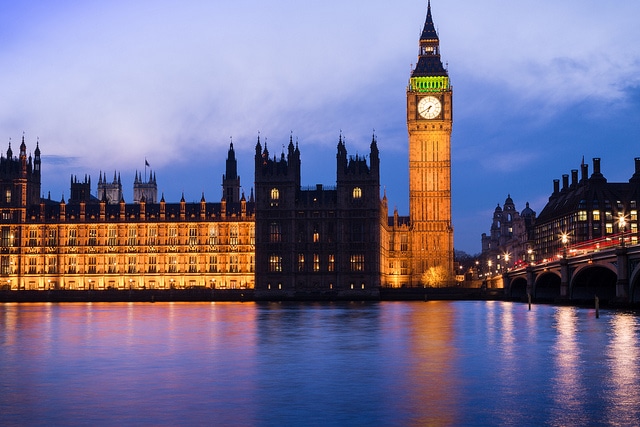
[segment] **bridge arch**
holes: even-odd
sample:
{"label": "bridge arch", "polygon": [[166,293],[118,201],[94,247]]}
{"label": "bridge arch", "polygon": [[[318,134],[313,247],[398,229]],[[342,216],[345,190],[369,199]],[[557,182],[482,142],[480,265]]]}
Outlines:
{"label": "bridge arch", "polygon": [[527,282],[526,277],[522,276],[517,277],[513,278],[510,284],[510,297],[515,298],[526,298],[527,294]]}
{"label": "bridge arch", "polygon": [[601,300],[605,301],[614,299],[616,295],[617,272],[615,266],[609,263],[596,263],[579,266],[573,273],[570,285],[571,300],[590,300],[597,296]]}
{"label": "bridge arch", "polygon": [[533,292],[533,296],[538,299],[556,299],[560,297],[561,277],[558,271],[551,270],[543,272],[536,277]]}

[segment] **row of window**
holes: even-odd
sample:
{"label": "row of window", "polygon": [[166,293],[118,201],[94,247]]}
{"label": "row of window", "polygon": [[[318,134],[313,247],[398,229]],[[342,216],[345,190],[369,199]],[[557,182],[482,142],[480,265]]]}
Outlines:
{"label": "row of window", "polygon": [[[628,215],[623,217],[627,222],[632,221],[638,221],[638,210],[631,210]],[[585,210],[579,210],[577,214],[577,221],[588,221],[588,212]],[[604,217],[605,221],[618,221],[620,217],[614,217],[612,211],[604,211]],[[591,213],[591,217],[593,221],[601,221],[601,210],[593,210]]]}
{"label": "row of window", "polygon": [[[270,192],[270,198],[271,206],[278,206],[278,203],[280,199],[280,192],[278,188],[272,188]],[[362,188],[358,187],[354,187],[352,190],[352,198],[355,199],[361,199],[363,194]]]}
{"label": "row of window", "polygon": [[[326,259],[326,264],[321,265],[321,258],[319,254],[313,254],[311,261],[311,268],[313,272],[318,272],[322,271],[333,272],[335,271],[335,255],[329,254]],[[350,257],[350,272],[361,272],[365,270],[365,258],[364,254],[352,254]],[[283,272],[282,256],[275,254],[271,254],[269,258],[269,272]],[[297,259],[297,271],[302,272],[306,271],[305,256],[303,253],[299,253]]]}
{"label": "row of window", "polygon": [[[194,247],[204,242],[211,246],[226,244],[233,246],[241,244],[255,245],[254,228],[249,226],[249,236],[241,235],[241,231],[247,231],[237,226],[232,226],[221,236],[217,226],[209,227],[207,236],[199,236],[197,227],[189,227],[187,235],[182,239],[179,235],[177,227],[169,227],[166,231],[166,236],[160,238],[157,227],[146,227],[146,236],[139,238],[137,226],[130,226],[126,232],[126,236],[118,236],[118,230],[115,226],[111,226],[107,229],[106,236],[99,238],[97,228],[89,228],[86,240],[87,246],[97,246],[100,242],[110,246],[118,246],[120,242],[125,243],[129,246],[138,246],[143,239],[148,246],[154,246],[163,243],[169,246],[177,246],[183,240],[185,245]],[[42,241],[46,246],[51,247],[59,246],[60,240],[57,228],[49,228],[44,230],[44,237],[40,238],[40,228],[30,228],[27,244],[30,247],[39,247]],[[15,233],[10,227],[2,227],[0,242],[1,247],[14,247],[18,242]],[[81,246],[84,239],[78,238],[78,228],[67,228],[66,246]]]}
{"label": "row of window", "polygon": [[[177,273],[181,270],[190,273],[206,272],[211,273],[254,273],[254,263],[253,256],[249,256],[249,262],[241,264],[239,256],[233,255],[226,257],[219,257],[211,254],[208,265],[201,266],[205,269],[199,269],[198,256],[190,256],[185,266],[179,266],[177,255],[167,257],[166,262],[161,263],[164,268],[164,272]],[[119,267],[116,256],[105,257],[101,263],[102,271],[113,274],[118,273],[163,273],[158,267],[157,258],[153,255],[147,257],[146,262],[139,269],[138,257],[129,255],[124,266]],[[59,273],[58,258],[54,256],[45,257],[45,266],[38,266],[38,257],[27,257],[27,273],[32,274],[46,273],[55,274]],[[70,274],[81,273],[76,256],[66,258],[67,262],[66,271]],[[0,272],[5,275],[13,273],[12,264],[8,256],[3,256],[0,261]],[[91,274],[98,273],[97,257],[91,256],[87,258],[86,273]]]}

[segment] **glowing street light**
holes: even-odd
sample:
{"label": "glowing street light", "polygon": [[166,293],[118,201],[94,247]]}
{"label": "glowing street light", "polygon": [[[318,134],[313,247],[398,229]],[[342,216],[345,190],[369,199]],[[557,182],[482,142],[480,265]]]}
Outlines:
{"label": "glowing street light", "polygon": [[561,241],[563,245],[563,258],[566,258],[567,256],[567,246],[569,238],[567,233],[562,233],[561,236]]}
{"label": "glowing street light", "polygon": [[618,222],[618,227],[621,234],[620,240],[621,242],[621,246],[623,247],[625,246],[624,237],[624,233],[626,226],[626,221],[625,217],[623,213],[619,213]]}

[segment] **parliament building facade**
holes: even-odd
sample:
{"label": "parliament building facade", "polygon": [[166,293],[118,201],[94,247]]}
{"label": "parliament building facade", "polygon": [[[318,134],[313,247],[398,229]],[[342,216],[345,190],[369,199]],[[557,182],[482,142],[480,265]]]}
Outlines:
{"label": "parliament building facade", "polygon": [[10,147],[0,159],[0,202],[2,238],[0,242],[0,288],[18,290],[79,289],[163,289],[201,287],[216,289],[255,289],[256,295],[289,297],[299,295],[377,295],[381,286],[406,287],[448,283],[453,273],[453,230],[451,222],[451,166],[452,88],[440,58],[439,43],[429,6],[420,40],[418,60],[406,90],[409,151],[409,216],[389,215],[386,194],[380,199],[380,158],[376,136],[372,138],[368,156],[348,156],[346,144],[341,134],[337,142],[335,186],[302,187],[300,180],[301,152],[291,136],[286,151],[274,156],[259,139],[255,147],[255,185],[248,199],[241,192],[234,147],[230,146],[222,182],[223,196],[214,202],[207,201],[203,193],[200,203],[167,203],[162,195],[158,200],[156,174],[135,174],[133,202],[125,203],[120,176],[114,173],[112,181],[101,171],[96,192],[93,196],[90,177],[71,177],[70,199],[55,201],[41,196],[41,155],[38,143],[29,157],[23,136],[17,158]]}

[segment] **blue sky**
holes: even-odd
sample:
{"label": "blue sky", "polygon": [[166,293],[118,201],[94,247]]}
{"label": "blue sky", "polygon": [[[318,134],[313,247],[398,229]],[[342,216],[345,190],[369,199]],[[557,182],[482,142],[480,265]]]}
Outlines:
{"label": "blue sky", "polygon": [[[135,171],[144,172],[145,157],[157,175],[158,187],[168,201],[178,201],[183,193],[188,201],[220,199],[224,162],[231,137],[236,148],[243,189],[248,194],[253,184],[253,153],[258,132],[276,154],[292,133],[301,148],[303,185],[334,185],[336,146],[341,130],[350,154],[367,154],[374,128],[381,155],[381,186],[386,189],[391,211],[397,206],[401,215],[408,215],[407,135],[405,90],[412,64],[416,62],[419,38],[426,12],[426,0],[274,1],[239,0],[232,2],[190,1],[25,1],[4,3],[0,29],[0,150],[4,153],[10,137],[15,151],[24,132],[29,153],[38,139],[43,158],[43,193],[57,200],[68,197],[70,175],[90,175],[95,193],[99,172],[120,172],[127,201],[131,201]],[[552,190],[552,181],[579,167],[582,157],[590,164],[592,157],[602,157],[602,172],[611,182],[626,181],[633,174],[634,158],[640,156],[640,2],[618,1],[614,6],[593,0],[536,0],[504,1],[432,0],[432,12],[440,36],[443,61],[447,62],[454,90],[454,129],[452,137],[452,198],[456,248],[473,254],[480,251],[480,233],[488,232],[493,211],[510,193],[520,211],[527,201],[540,213]]]}

